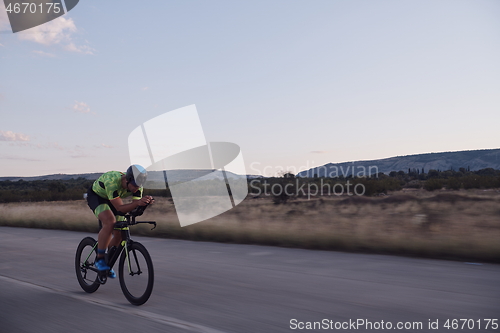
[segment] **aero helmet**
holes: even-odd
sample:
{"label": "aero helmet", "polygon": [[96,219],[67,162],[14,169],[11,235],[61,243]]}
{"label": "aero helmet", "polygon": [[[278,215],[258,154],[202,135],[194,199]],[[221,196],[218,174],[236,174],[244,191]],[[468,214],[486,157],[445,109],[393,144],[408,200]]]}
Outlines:
{"label": "aero helmet", "polygon": [[129,167],[126,172],[126,180],[134,185],[134,186],[143,187],[147,177],[147,171],[141,166],[137,164],[134,164]]}

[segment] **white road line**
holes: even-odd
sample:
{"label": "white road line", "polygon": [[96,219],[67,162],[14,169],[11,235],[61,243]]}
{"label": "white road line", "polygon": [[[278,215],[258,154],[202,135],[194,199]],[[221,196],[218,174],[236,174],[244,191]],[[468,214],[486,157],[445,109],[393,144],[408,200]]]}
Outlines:
{"label": "white road line", "polygon": [[1,275],[0,276],[0,281],[13,283],[22,286],[43,291],[57,294],[75,299],[106,308],[143,318],[167,325],[193,332],[204,333],[225,333],[225,332],[200,325],[191,323],[171,317],[165,316],[142,310],[123,306],[103,300],[96,299],[86,295],[76,295],[71,292],[58,289],[51,287],[47,287]]}

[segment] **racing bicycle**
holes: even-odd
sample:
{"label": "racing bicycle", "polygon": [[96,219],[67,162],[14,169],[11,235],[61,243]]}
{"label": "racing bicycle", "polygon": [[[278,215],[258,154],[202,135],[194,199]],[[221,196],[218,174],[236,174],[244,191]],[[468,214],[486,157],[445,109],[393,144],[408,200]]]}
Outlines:
{"label": "racing bicycle", "polygon": [[[152,221],[136,221],[136,217],[141,216],[148,205],[140,206],[128,213],[124,214],[119,214],[125,217],[125,221],[116,222],[114,226],[114,230],[121,230],[122,241],[118,247],[112,247],[106,254],[107,263],[111,270],[115,264],[119,260],[118,267],[119,283],[124,295],[131,304],[136,305],[142,305],[148,300],[152,292],[154,281],[154,272],[152,260],[147,250],[141,243],[134,241],[130,238],[130,226],[141,224],[149,224],[153,225],[152,231],[156,226],[156,222]],[[95,267],[95,263],[97,252],[97,241],[91,237],[86,237],[79,244],[76,252],[75,263],[75,268],[78,281],[82,289],[88,293],[93,293],[102,285],[106,283],[108,277],[109,271],[100,271]]]}

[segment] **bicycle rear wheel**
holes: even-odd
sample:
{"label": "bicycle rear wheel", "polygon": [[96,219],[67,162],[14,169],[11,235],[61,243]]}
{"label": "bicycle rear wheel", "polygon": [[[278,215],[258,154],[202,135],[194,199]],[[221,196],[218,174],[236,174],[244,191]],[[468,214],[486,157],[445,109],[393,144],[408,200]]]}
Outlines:
{"label": "bicycle rear wheel", "polygon": [[154,279],[154,272],[151,258],[147,250],[141,243],[134,242],[122,252],[119,263],[119,278],[122,291],[129,302],[134,305],[143,305],[149,298],[153,289]]}
{"label": "bicycle rear wheel", "polygon": [[96,255],[96,240],[90,237],[87,237],[82,240],[78,246],[76,253],[75,260],[75,268],[78,281],[83,290],[88,293],[93,293],[99,288],[100,284],[98,281],[98,274],[95,270],[95,266],[94,266]]}

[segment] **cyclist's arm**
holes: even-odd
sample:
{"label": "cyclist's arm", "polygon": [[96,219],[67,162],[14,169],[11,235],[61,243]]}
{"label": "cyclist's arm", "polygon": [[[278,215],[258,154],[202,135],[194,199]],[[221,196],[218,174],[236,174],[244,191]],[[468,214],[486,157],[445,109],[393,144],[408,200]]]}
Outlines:
{"label": "cyclist's arm", "polygon": [[110,201],[113,205],[117,211],[124,213],[130,212],[131,211],[139,206],[144,206],[148,204],[151,200],[153,198],[149,196],[145,196],[138,200],[134,200],[130,203],[126,204],[125,205],[120,197],[110,200]]}

